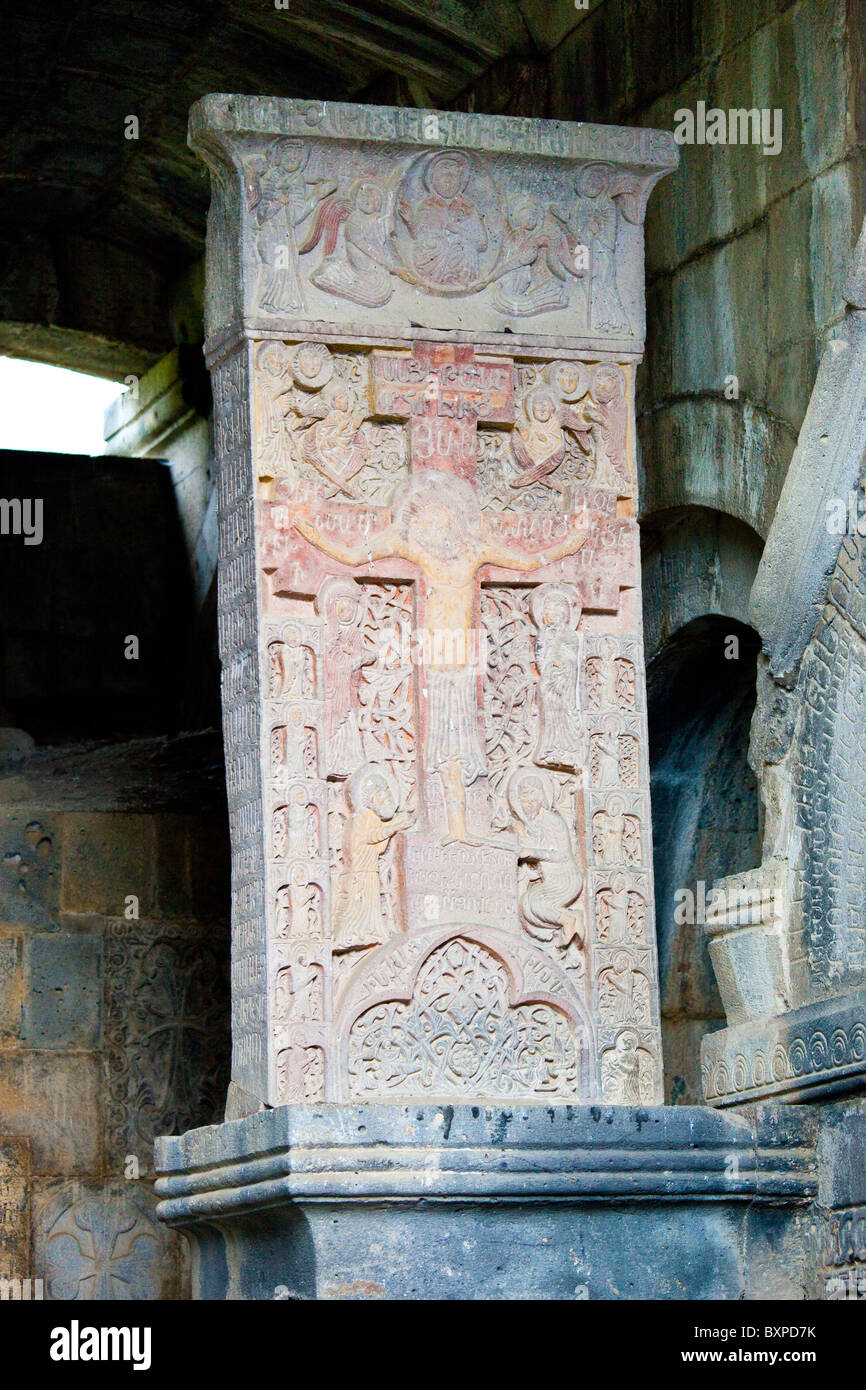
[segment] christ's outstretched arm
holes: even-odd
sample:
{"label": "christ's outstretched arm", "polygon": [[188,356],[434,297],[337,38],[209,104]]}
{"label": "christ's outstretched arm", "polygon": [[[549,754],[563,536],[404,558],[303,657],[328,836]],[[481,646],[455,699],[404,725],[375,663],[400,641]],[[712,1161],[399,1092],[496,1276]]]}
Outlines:
{"label": "christ's outstretched arm", "polygon": [[587,533],[583,532],[566,537],[563,541],[530,555],[513,549],[489,537],[486,541],[482,563],[495,565],[520,571],[532,571],[577,552],[587,539]]}
{"label": "christ's outstretched arm", "polygon": [[379,559],[395,556],[398,539],[394,526],[390,526],[363,543],[352,546],[342,544],[335,538],[323,535],[318,527],[301,519],[295,519],[294,524],[296,529],[313,545],[331,558],[349,566],[360,566]]}

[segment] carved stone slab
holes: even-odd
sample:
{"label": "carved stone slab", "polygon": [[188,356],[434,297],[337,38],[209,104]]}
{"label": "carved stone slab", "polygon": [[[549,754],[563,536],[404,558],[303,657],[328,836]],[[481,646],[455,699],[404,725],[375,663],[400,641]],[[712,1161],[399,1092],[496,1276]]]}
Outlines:
{"label": "carved stone slab", "polygon": [[346,324],[413,337],[418,327],[470,334],[506,329],[639,353],[644,334],[643,221],[646,199],[654,183],[678,164],[677,148],[670,132],[318,102],[209,95],[191,112],[190,141],[213,169],[217,200],[209,229],[208,330],[213,336],[243,321],[261,330],[303,326],[318,332]]}
{"label": "carved stone slab", "polygon": [[210,340],[220,478],[220,628],[233,861],[233,1113],[255,1105],[418,1097],[658,1103],[661,1081],[634,459],[633,373],[642,338],[641,218],[649,188],[676,160],[664,134],[211,96],[193,110],[190,138],[215,172],[209,232]]}

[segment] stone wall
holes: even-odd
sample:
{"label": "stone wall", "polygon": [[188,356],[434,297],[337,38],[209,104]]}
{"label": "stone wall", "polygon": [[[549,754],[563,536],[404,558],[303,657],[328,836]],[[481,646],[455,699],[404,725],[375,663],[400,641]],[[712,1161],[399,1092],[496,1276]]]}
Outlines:
{"label": "stone wall", "polygon": [[[862,140],[863,6],[843,0],[768,0],[746,6],[727,0],[652,5],[604,0],[581,12],[564,1],[529,8],[541,56],[523,67],[501,62],[456,103],[519,114],[675,128],[675,113],[684,108],[755,108],[781,112],[782,148],[774,156],[753,145],[683,144],[680,169],[655,192],[647,213],[647,353],[638,375],[638,422],[644,543],[644,604],[649,666],[655,856],[668,1094],[675,1102],[699,1097],[697,1038],[721,1013],[700,925],[675,929],[673,892],[710,879],[713,864],[756,865],[760,857],[756,780],[747,765],[748,721],[754,701],[754,660],[741,679],[727,682],[731,703],[711,716],[698,678],[682,694],[684,724],[673,743],[653,713],[668,710],[672,679],[684,680],[682,640],[699,658],[707,629],[687,626],[703,616],[720,614],[717,642],[749,623],[748,594],[805,413],[823,345],[839,328],[844,314],[843,280],[864,209]],[[719,797],[741,808],[736,827],[718,821]],[[685,796],[692,808],[671,820],[664,808]]]}
{"label": "stone wall", "polygon": [[221,1119],[226,1089],[229,1036],[227,988],[227,833],[217,741],[203,737],[12,754],[0,766],[0,1211],[0,1277],[42,1278],[47,1298],[170,1298],[184,1296],[185,1243],[152,1219],[153,1137]]}

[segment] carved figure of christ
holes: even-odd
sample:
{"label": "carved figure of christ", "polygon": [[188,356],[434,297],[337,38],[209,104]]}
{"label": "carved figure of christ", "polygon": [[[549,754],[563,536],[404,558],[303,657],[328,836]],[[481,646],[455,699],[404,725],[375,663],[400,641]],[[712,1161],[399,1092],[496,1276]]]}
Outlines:
{"label": "carved figure of christ", "polygon": [[[493,532],[470,483],[449,473],[426,469],[405,480],[396,491],[390,524],[357,544],[346,543],[295,514],[294,526],[307,541],[331,558],[354,569],[381,560],[400,559],[417,568],[423,581],[424,623],[420,635],[424,655],[428,698],[425,760],[427,772],[438,772],[444,793],[448,832],[443,842],[482,843],[468,833],[466,822],[466,789],[485,770],[486,759],[479,732],[478,673],[472,636],[478,598],[478,573],[485,566],[495,566],[518,574],[531,572],[576,553],[586,540],[586,532],[572,528],[564,537],[530,554],[501,540]],[[499,522],[514,520],[507,513],[498,513]]]}

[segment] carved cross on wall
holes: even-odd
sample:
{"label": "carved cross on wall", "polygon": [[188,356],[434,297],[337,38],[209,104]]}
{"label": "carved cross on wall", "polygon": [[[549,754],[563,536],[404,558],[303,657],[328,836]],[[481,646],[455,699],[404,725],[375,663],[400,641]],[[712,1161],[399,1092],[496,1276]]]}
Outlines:
{"label": "carved cross on wall", "polygon": [[412,353],[377,350],[372,353],[372,391],[374,412],[381,417],[408,421],[410,462],[413,471],[425,468],[450,472],[474,484],[476,479],[477,424],[513,424],[515,418],[513,384],[513,361],[509,358],[477,357],[471,344],[414,343]]}
{"label": "carved cross on wall", "polygon": [[422,806],[434,806],[436,781],[442,788],[450,838],[467,839],[465,790],[486,772],[482,710],[482,670],[479,661],[480,584],[567,582],[579,585],[585,574],[577,555],[597,519],[588,511],[561,513],[483,512],[476,493],[476,425],[514,423],[513,359],[477,357],[470,345],[418,343],[412,352],[373,351],[371,414],[408,421],[411,475],[396,486],[391,508],[329,501],[274,508],[270,518],[283,533],[274,549],[281,562],[268,564],[274,595],[316,595],[330,576],[412,584],[420,665],[416,714]]}

